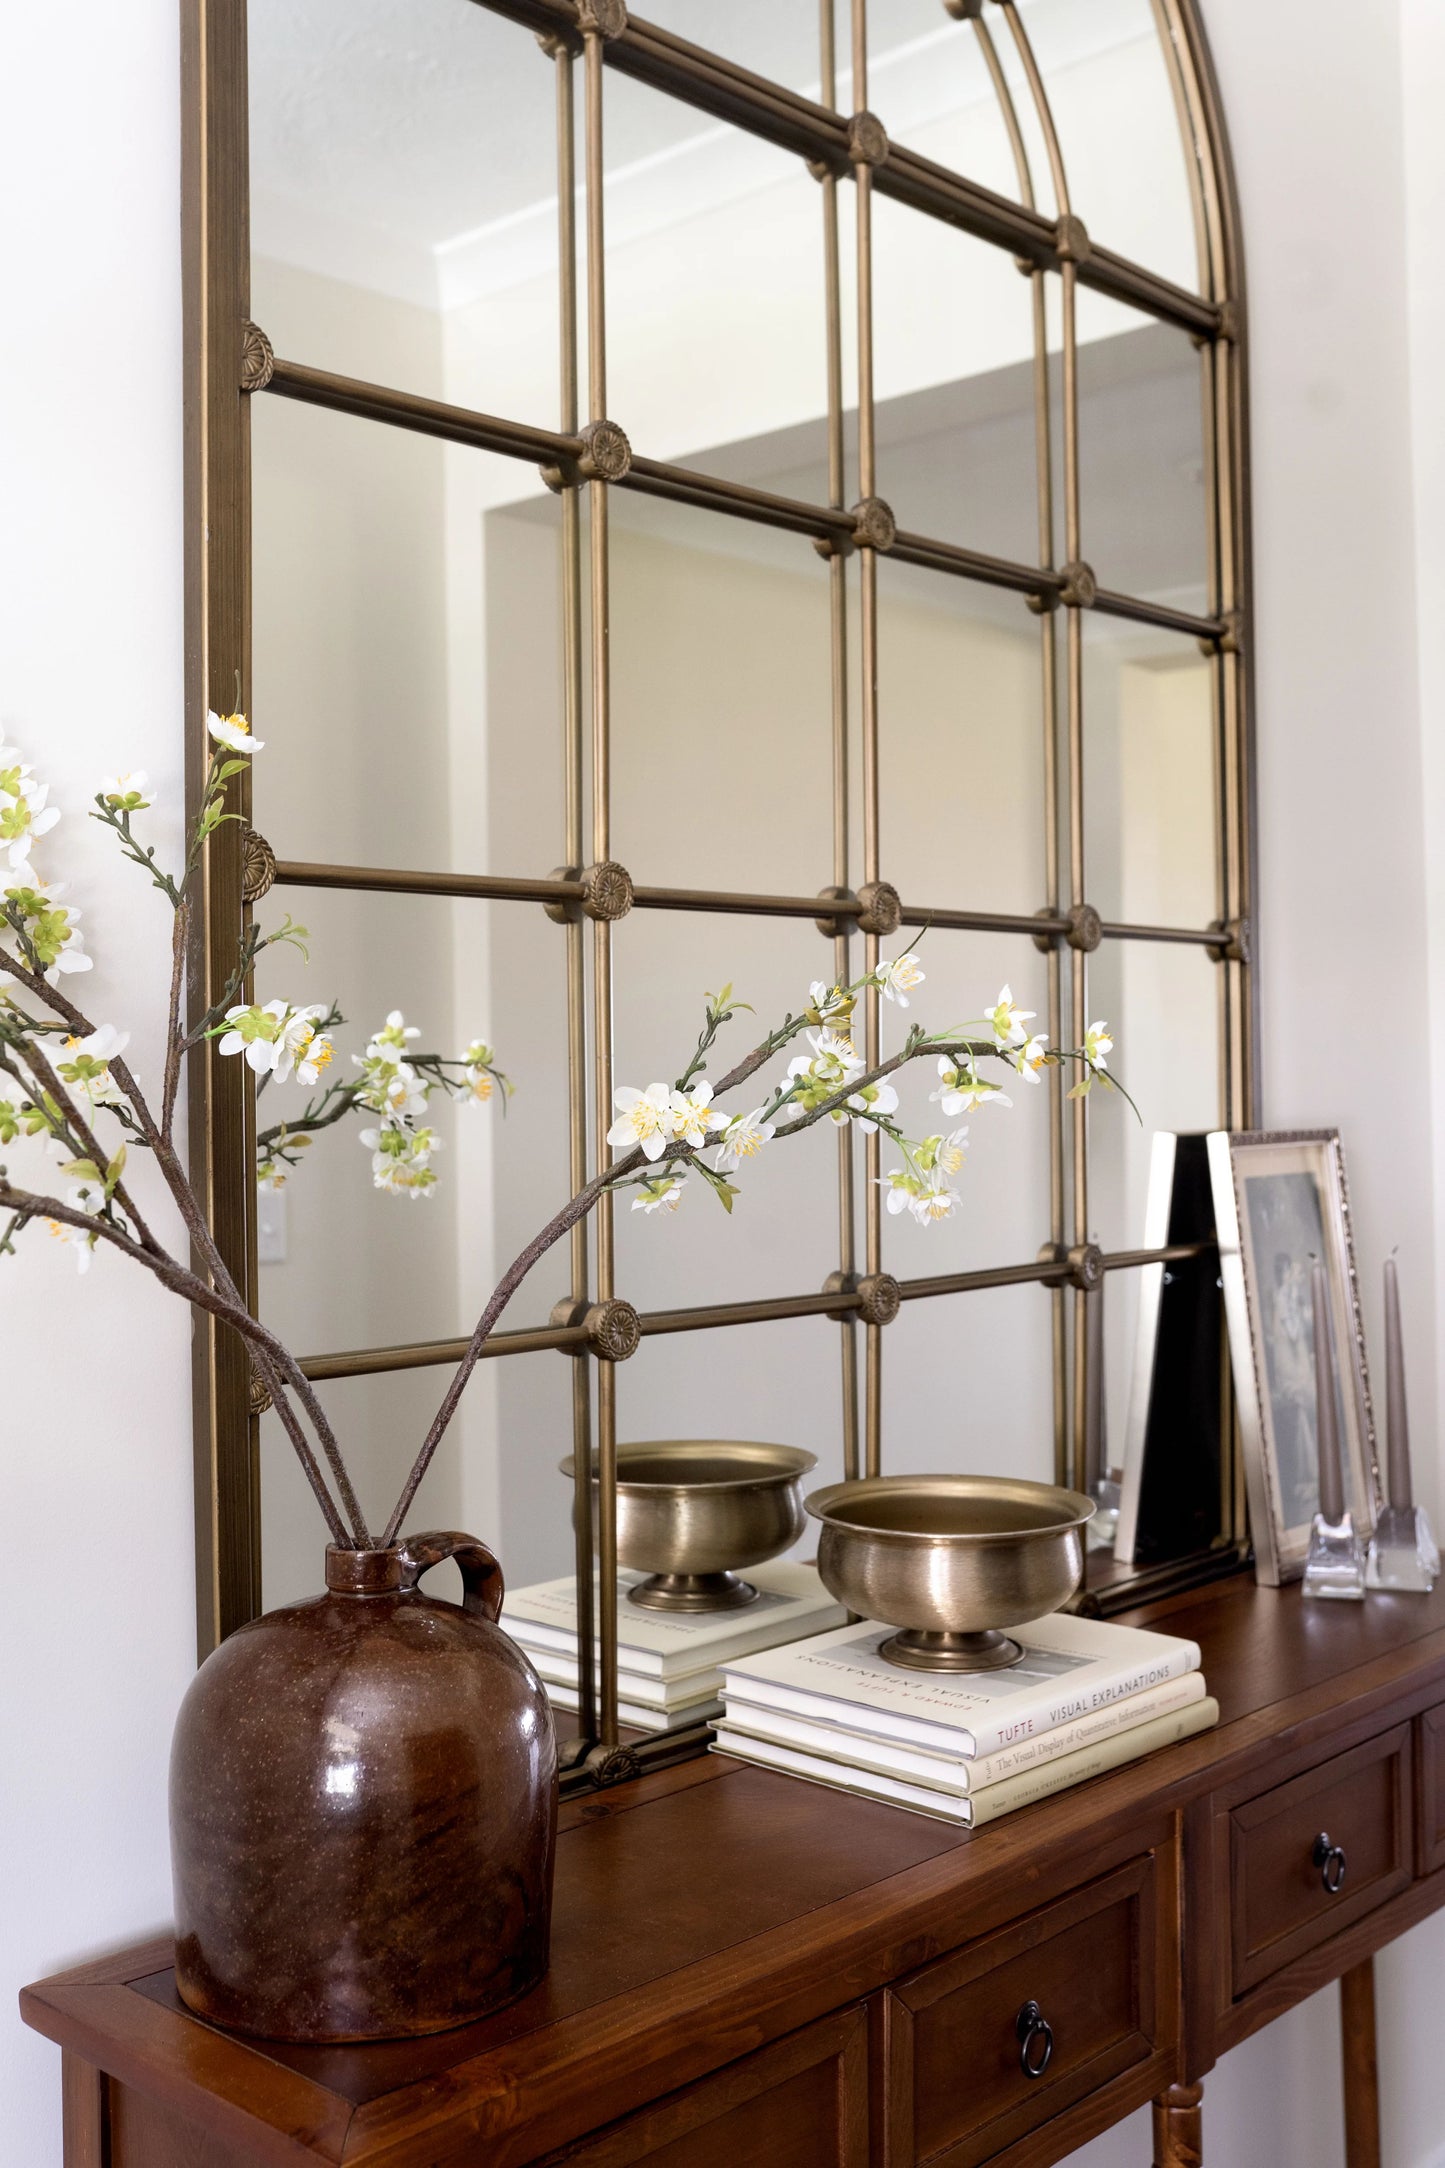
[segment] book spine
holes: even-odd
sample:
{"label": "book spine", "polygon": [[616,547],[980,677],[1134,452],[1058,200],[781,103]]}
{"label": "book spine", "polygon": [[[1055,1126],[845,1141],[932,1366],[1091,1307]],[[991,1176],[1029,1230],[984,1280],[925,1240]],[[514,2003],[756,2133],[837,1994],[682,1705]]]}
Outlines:
{"label": "book spine", "polygon": [[971,1793],[972,1826],[978,1827],[1011,1812],[1208,1729],[1218,1723],[1219,1704],[1209,1696],[1182,1711],[1124,1731],[1094,1745]]}
{"label": "book spine", "polygon": [[1134,1696],[1108,1704],[1070,1724],[975,1760],[970,1766],[970,1790],[977,1791],[1010,1777],[1203,1700],[1207,1692],[1201,1672],[1194,1671]]}
{"label": "book spine", "polygon": [[1195,1644],[1181,1641],[1164,1655],[1149,1660],[1147,1664],[1088,1683],[1081,1698],[1056,1691],[1053,1699],[1030,1697],[1010,1715],[974,1717],[969,1724],[973,1758],[982,1759],[1078,1723],[1136,1695],[1167,1684],[1200,1668],[1201,1652]]}

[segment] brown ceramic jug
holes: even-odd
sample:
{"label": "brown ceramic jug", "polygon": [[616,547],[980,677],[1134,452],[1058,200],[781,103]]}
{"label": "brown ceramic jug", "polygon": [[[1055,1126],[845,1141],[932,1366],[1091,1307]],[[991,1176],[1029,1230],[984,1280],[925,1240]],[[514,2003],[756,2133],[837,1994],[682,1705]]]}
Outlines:
{"label": "brown ceramic jug", "polygon": [[[554,1724],[542,1685],[521,1651],[497,1625],[504,1583],[495,1557],[469,1535],[432,1532],[381,1550],[327,1549],[325,1596],[270,1613],[238,1629],[203,1664],[182,1703],[171,1752],[170,1801],[179,1994],[200,2016],[249,2033],[300,2043],[422,2035],[470,2021],[527,1991],[546,1971],[556,1810]],[[426,1570],[451,1556],[463,1573],[463,1605],[423,1596],[417,1585]]]}

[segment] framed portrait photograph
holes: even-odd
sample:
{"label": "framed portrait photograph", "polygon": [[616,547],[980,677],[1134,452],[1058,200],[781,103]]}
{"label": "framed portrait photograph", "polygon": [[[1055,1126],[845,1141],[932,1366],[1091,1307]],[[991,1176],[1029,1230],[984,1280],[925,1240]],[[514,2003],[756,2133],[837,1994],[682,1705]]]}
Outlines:
{"label": "framed portrait photograph", "polygon": [[1361,1534],[1367,1537],[1380,1509],[1379,1471],[1343,1156],[1338,1131],[1211,1133],[1208,1148],[1224,1299],[1257,1577],[1270,1586],[1301,1576],[1319,1496],[1317,1402],[1311,1274],[1316,1259],[1323,1264],[1328,1285],[1345,1498]]}

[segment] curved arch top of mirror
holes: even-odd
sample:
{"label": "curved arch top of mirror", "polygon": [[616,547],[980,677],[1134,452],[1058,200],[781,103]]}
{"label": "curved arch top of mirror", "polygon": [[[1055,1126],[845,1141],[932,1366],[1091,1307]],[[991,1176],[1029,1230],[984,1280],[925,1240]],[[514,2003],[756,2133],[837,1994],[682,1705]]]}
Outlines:
{"label": "curved arch top of mirror", "polygon": [[[1037,62],[1057,137],[1073,215],[1082,219],[1092,243],[1124,256],[1191,292],[1202,291],[1199,231],[1196,219],[1197,168],[1183,129],[1175,89],[1173,50],[1164,22],[1164,5],[1149,0],[1022,0],[1017,14]],[[1022,118],[1033,106],[1018,52],[998,18],[1003,11],[991,9],[997,46]],[[1047,160],[1037,168],[1040,207],[1050,208]]]}

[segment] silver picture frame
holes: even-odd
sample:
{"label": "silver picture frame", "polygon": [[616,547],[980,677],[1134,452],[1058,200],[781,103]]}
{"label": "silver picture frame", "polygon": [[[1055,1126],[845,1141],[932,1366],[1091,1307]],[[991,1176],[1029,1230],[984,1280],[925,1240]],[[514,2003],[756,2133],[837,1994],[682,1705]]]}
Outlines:
{"label": "silver picture frame", "polygon": [[1335,1350],[1339,1425],[1346,1499],[1361,1533],[1367,1538],[1383,1502],[1343,1151],[1337,1129],[1281,1132],[1213,1132],[1208,1141],[1225,1307],[1257,1580],[1276,1587],[1303,1574],[1312,1519],[1318,1503],[1315,1378],[1310,1276],[1316,1257],[1325,1266]]}

